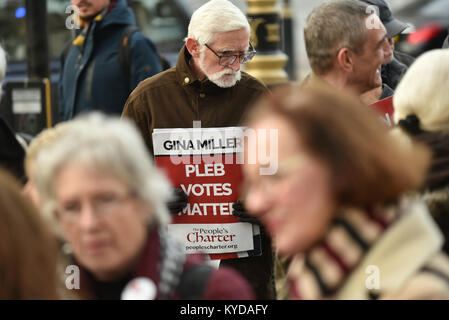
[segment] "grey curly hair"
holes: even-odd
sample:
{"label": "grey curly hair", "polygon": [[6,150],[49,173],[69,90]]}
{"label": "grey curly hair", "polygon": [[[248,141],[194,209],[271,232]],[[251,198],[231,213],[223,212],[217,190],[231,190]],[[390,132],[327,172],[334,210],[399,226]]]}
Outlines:
{"label": "grey curly hair", "polygon": [[42,213],[55,222],[54,215],[57,201],[55,181],[60,170],[69,164],[80,163],[88,170],[97,173],[115,177],[126,183],[133,192],[141,199],[147,202],[153,210],[156,221],[161,225],[168,224],[171,218],[165,203],[171,198],[171,187],[164,174],[156,168],[136,127],[130,120],[107,116],[97,113],[92,113],[86,116],[82,116],[72,121],[58,140],[40,151],[36,158],[36,182],[39,192],[42,196]]}

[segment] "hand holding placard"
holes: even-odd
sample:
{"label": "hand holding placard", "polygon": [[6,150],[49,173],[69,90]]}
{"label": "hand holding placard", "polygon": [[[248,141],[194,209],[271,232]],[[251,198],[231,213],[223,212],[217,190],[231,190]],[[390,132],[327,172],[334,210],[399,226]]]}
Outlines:
{"label": "hand holding placard", "polygon": [[175,187],[174,189],[173,187],[173,199],[167,203],[167,205],[168,209],[171,214],[178,214],[179,212],[184,210],[187,205],[188,199],[188,195],[184,192],[182,188]]}

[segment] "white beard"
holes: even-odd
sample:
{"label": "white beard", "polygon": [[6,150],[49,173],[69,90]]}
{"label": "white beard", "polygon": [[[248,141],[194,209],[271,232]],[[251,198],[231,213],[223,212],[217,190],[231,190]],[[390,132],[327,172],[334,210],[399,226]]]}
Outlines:
{"label": "white beard", "polygon": [[201,70],[208,78],[212,82],[218,86],[224,88],[228,88],[234,86],[241,78],[241,71],[235,71],[229,68],[215,73],[209,73],[204,65],[204,52],[201,52],[199,62],[199,66]]}

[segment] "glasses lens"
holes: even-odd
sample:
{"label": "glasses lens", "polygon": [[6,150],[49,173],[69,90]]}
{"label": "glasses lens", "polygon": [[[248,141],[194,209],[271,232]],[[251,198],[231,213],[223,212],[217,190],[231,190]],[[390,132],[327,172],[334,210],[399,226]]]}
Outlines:
{"label": "glasses lens", "polygon": [[251,51],[242,56],[240,56],[240,63],[242,63],[243,64],[248,62],[255,56],[256,52],[255,51]]}
{"label": "glasses lens", "polygon": [[234,62],[236,58],[236,56],[222,56],[219,61],[219,64],[223,66],[227,66],[233,63],[234,63]]}

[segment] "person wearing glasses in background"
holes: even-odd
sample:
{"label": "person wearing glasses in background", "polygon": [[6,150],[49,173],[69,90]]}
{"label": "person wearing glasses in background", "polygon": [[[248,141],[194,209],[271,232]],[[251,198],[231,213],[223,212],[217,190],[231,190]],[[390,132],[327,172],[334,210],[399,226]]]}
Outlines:
{"label": "person wearing glasses in background", "polygon": [[[254,101],[269,90],[264,84],[241,70],[242,65],[252,59],[256,53],[250,42],[250,26],[246,17],[240,10],[228,0],[212,0],[197,9],[192,15],[184,45],[180,52],[176,66],[141,82],[131,94],[126,103],[122,114],[122,118],[130,118],[135,121],[143,136],[150,152],[153,153],[152,133],[155,128],[192,128],[194,121],[201,121],[201,128],[238,126]],[[227,259],[225,263],[240,271],[250,283],[259,299],[274,299],[274,291],[272,284],[272,261],[270,240],[262,238],[262,256],[236,259]],[[175,214],[181,210],[170,210]]]}
{"label": "person wearing glasses in background", "polygon": [[252,59],[255,53],[249,41],[250,35],[250,26],[244,14],[228,0],[211,0],[201,7],[192,15],[185,44],[181,50],[176,66],[159,74],[142,81],[129,97],[125,105],[122,117],[130,118],[134,120],[142,132],[150,152],[153,153],[152,132],[154,128],[187,128],[192,127],[192,121],[201,120],[201,127],[221,127],[238,125],[248,106],[267,90],[264,84],[246,73],[240,70],[242,65]]}

